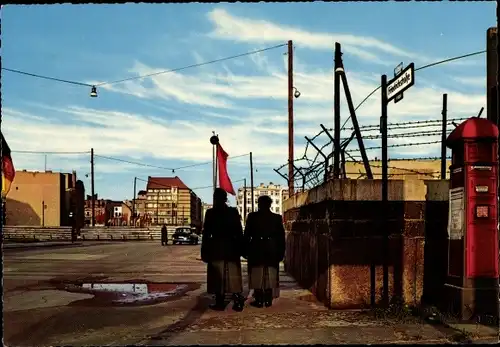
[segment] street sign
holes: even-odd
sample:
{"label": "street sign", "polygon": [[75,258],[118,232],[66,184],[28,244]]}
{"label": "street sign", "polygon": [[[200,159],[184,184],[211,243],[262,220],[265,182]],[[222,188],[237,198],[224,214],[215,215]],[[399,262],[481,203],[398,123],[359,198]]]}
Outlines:
{"label": "street sign", "polygon": [[414,85],[414,63],[410,63],[404,70],[402,70],[400,74],[389,81],[387,83],[386,93],[387,97],[387,102],[392,101],[397,95],[402,93],[409,88]]}
{"label": "street sign", "polygon": [[[394,70],[394,77],[396,77],[400,75],[403,69],[403,62],[401,62]],[[398,93],[400,94],[397,94],[394,100],[394,103],[397,103],[403,99],[403,93]]]}

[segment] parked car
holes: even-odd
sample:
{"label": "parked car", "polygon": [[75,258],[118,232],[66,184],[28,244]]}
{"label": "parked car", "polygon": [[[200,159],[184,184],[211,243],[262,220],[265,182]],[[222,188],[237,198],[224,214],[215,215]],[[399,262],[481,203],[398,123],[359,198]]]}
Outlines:
{"label": "parked car", "polygon": [[189,227],[177,227],[174,232],[173,237],[172,235],[173,244],[181,244],[185,243],[189,244],[196,245],[199,243],[199,236]]}

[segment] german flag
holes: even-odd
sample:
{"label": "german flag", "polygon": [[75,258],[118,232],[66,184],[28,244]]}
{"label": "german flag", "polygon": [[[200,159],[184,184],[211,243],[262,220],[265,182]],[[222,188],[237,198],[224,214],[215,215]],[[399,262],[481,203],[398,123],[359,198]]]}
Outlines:
{"label": "german flag", "polygon": [[2,160],[3,164],[2,169],[2,197],[6,196],[10,190],[10,188],[15,176],[15,170],[12,159],[11,155],[11,151],[2,133],[1,132],[2,150]]}

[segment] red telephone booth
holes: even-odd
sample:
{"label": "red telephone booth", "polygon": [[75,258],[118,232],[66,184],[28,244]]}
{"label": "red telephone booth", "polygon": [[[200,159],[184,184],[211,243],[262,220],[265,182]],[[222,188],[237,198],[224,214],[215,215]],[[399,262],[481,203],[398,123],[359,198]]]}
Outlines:
{"label": "red telephone booth", "polygon": [[446,286],[449,302],[448,308],[467,320],[477,316],[486,315],[498,316],[499,259],[498,236],[498,164],[497,153],[499,132],[497,126],[489,120],[480,118],[470,118],[458,126],[447,138],[447,146],[452,149],[452,164],[450,168],[449,220],[448,224],[449,242],[449,258],[447,282]]}

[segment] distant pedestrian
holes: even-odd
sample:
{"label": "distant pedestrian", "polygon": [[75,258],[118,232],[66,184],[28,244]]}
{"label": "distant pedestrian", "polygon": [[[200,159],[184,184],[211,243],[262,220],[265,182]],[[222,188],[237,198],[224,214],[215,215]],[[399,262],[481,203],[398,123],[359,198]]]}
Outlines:
{"label": "distant pedestrian", "polygon": [[214,207],[206,211],[202,235],[201,258],[207,265],[207,293],[215,295],[215,304],[211,305],[211,309],[220,310],[225,310],[225,294],[232,294],[234,304],[233,309],[237,311],[243,311],[245,298],[242,294],[243,290],[242,280],[241,259],[242,252],[241,247],[243,239],[243,232],[239,214],[236,208],[227,206],[227,192],[217,187],[214,192]]}
{"label": "distant pedestrian", "polygon": [[164,223],[161,229],[161,242],[162,246],[167,245],[168,245],[168,233],[167,228],[165,224]]}
{"label": "distant pedestrian", "polygon": [[248,260],[249,288],[254,290],[254,301],[250,304],[260,308],[264,306],[268,307],[272,306],[273,296],[273,289],[277,294],[279,287],[279,264],[283,260],[285,251],[285,233],[281,216],[270,211],[272,201],[269,196],[260,196],[258,200],[258,211],[250,213],[247,218],[244,235],[245,241],[245,256]]}

